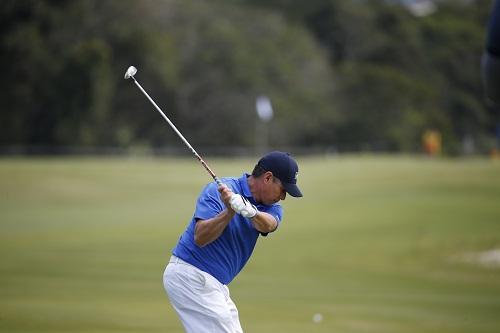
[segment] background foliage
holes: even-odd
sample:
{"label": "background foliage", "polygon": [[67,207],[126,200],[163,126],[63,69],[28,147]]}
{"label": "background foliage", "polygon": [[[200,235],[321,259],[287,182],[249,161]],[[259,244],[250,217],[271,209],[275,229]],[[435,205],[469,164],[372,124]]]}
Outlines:
{"label": "background foliage", "polygon": [[138,79],[194,145],[251,147],[256,143],[254,100],[260,94],[267,94],[272,101],[276,117],[269,123],[272,146],[321,146],[344,150],[418,151],[423,130],[432,128],[442,132],[446,152],[459,152],[464,139],[473,139],[480,150],[492,148],[496,111],[485,104],[480,80],[479,65],[491,1],[439,1],[435,12],[426,16],[415,16],[398,1],[274,0],[220,0],[216,1],[174,0],[117,1],[77,0],[9,0],[0,2],[0,59],[3,66],[0,84],[0,146],[7,146],[158,147],[180,145],[136,89],[123,79],[124,70],[132,63],[139,68]]}

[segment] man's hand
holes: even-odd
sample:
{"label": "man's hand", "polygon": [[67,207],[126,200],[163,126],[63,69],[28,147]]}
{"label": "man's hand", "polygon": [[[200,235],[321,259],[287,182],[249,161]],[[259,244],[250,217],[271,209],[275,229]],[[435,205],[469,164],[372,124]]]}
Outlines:
{"label": "man's hand", "polygon": [[234,214],[235,213],[231,207],[230,200],[231,198],[234,194],[229,187],[226,186],[228,185],[223,184],[217,188],[221,196],[221,198],[228,210]]}
{"label": "man's hand", "polygon": [[229,202],[231,206],[232,209],[237,213],[241,215],[246,218],[252,218],[256,216],[258,211],[256,207],[250,203],[247,199],[239,194],[233,194],[230,198]]}

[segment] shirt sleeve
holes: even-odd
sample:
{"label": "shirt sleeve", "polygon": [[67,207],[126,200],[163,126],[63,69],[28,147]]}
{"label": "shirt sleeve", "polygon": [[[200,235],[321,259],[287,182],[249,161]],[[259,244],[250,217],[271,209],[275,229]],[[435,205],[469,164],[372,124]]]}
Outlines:
{"label": "shirt sleeve", "polygon": [[283,210],[281,205],[273,205],[268,213],[272,215],[276,220],[279,226],[282,220],[283,216]]}
{"label": "shirt sleeve", "polygon": [[212,182],[205,186],[205,187],[198,198],[196,205],[194,217],[197,221],[199,219],[204,220],[209,219],[214,217],[222,211],[223,211],[225,207],[221,199],[215,182]]}

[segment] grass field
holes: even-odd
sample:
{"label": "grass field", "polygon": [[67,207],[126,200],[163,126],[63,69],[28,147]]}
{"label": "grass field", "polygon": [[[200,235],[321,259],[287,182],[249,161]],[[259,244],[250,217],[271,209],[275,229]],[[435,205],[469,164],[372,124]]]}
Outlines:
{"label": "grass field", "polygon": [[[299,181],[305,197],[299,200],[289,198],[284,202],[285,218],[280,230],[266,239],[261,239],[250,262],[230,286],[245,332],[264,333],[278,332],[297,333],[333,332],[346,333],[466,333],[500,332],[500,266],[484,266],[474,260],[474,253],[500,248],[500,163],[488,160],[431,160],[415,157],[396,157],[350,156],[334,158],[301,158]],[[191,217],[196,197],[209,178],[194,159],[72,158],[2,158],[0,164],[0,332],[182,332],[182,328],[164,293],[161,278],[170,251]],[[210,159],[209,163],[222,176],[237,176],[253,167],[253,160]],[[324,317],[318,324],[311,321],[316,312]]]}

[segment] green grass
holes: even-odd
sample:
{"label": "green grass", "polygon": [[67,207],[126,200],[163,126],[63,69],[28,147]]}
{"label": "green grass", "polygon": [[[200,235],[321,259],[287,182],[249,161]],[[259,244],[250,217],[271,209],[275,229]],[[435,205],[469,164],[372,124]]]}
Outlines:
{"label": "green grass", "polygon": [[[488,160],[431,160],[414,157],[393,157],[352,156],[336,158],[301,158],[299,181],[305,197],[299,200],[286,198],[284,222],[277,232],[260,241],[249,264],[230,286],[245,332],[431,333],[477,333],[498,332],[500,325],[500,268],[490,268],[458,260],[465,253],[500,248],[500,163]],[[161,278],[170,251],[192,215],[195,200],[201,188],[210,179],[193,159],[61,158],[2,158],[0,164],[0,332],[182,332],[182,328],[164,293]],[[237,176],[253,167],[254,160],[209,159],[217,174]],[[311,321],[315,313],[323,314],[323,322],[316,324]]]}

